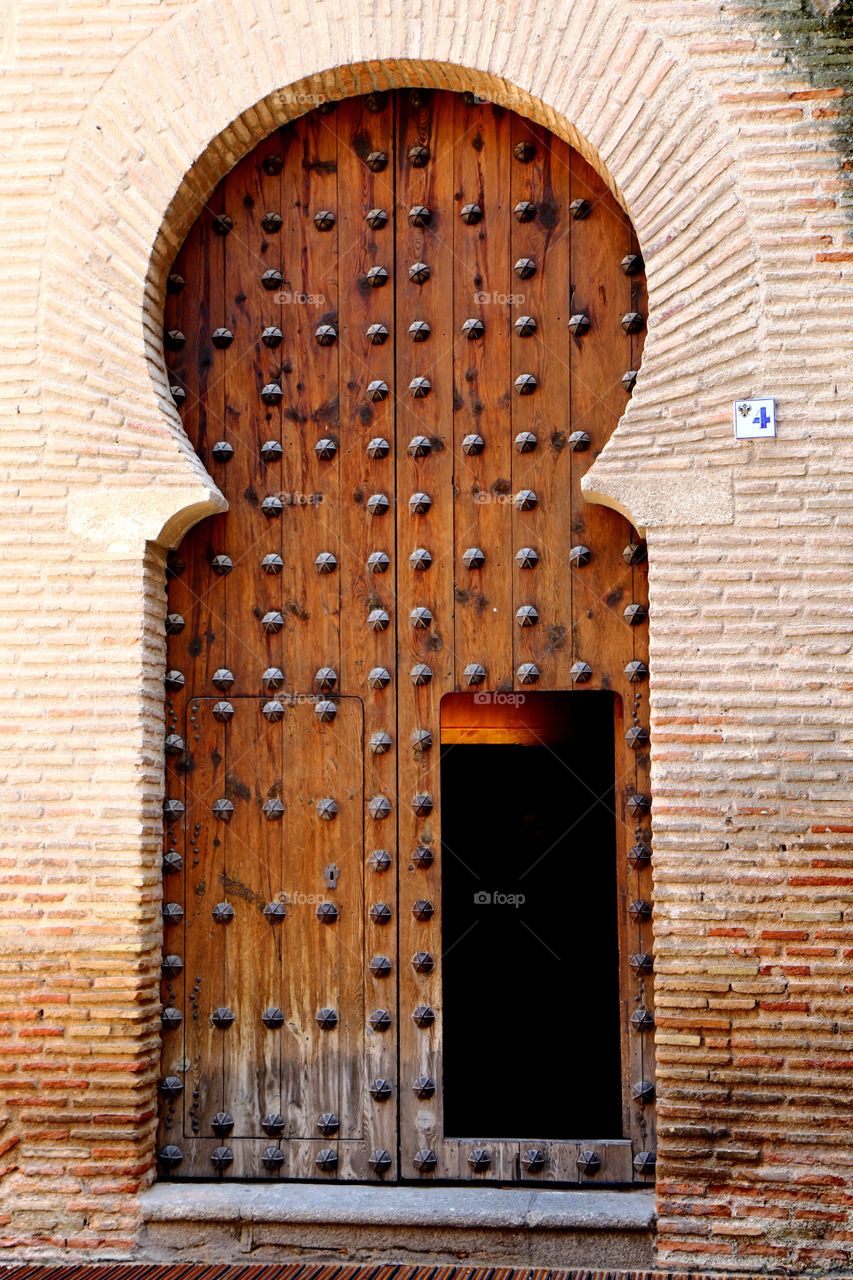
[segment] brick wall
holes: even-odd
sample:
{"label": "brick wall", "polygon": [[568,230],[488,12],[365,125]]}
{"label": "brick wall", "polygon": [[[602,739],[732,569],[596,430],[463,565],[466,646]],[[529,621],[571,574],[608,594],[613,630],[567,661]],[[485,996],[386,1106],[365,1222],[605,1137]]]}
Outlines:
{"label": "brick wall", "polygon": [[[0,722],[2,765],[0,1239],[10,1257],[40,1252],[127,1255],[139,1224],[134,1192],[151,1180],[158,1043],[163,554],[218,498],[188,450],[165,394],[159,336],[165,266],[214,180],[293,108],[283,86],[309,84],[334,96],[376,85],[420,82],[477,89],[552,126],[604,169],[632,214],[648,264],[650,323],[642,376],[625,419],[591,475],[590,493],[623,509],[648,530],[651,571],[659,1101],[659,1263],[731,1270],[851,1271],[853,1020],[850,592],[853,510],[853,242],[851,234],[849,5],[779,0],[568,0],[560,6],[349,0],[344,4],[219,0],[45,4],[7,0],[0,28],[3,227],[0,403],[4,414]],[[732,443],[731,399],[760,391],[777,395],[781,435],[775,444]]]}

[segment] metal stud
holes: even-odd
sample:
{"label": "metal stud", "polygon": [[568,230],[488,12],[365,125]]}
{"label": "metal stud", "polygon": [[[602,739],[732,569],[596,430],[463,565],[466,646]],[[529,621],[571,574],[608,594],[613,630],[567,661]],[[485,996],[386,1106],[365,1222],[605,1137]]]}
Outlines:
{"label": "metal stud", "polygon": [[168,799],[163,802],[163,815],[167,823],[171,824],[183,816],[185,809],[184,803],[176,799]]}
{"label": "metal stud", "polygon": [[277,575],[281,573],[284,563],[282,557],[276,553],[268,553],[263,558],[261,562],[261,567],[264,572],[269,575]]}
{"label": "metal stud", "polygon": [[222,1172],[232,1164],[234,1159],[232,1150],[226,1146],[218,1146],[210,1153],[210,1160],[213,1167],[217,1172]]}
{"label": "metal stud", "polygon": [[626,334],[634,334],[641,331],[645,323],[644,318],[641,313],[635,312],[628,312],[621,318],[621,326]]}
{"label": "metal stud", "polygon": [[284,1153],[279,1147],[269,1146],[263,1150],[261,1157],[261,1163],[263,1168],[271,1172],[275,1172],[279,1171],[285,1160]]}
{"label": "metal stud", "polygon": [[420,320],[416,320],[409,326],[408,333],[412,341],[418,343],[425,341],[430,336],[431,332],[430,326],[426,321]]}
{"label": "metal stud", "polygon": [[228,235],[233,228],[233,221],[229,215],[223,213],[215,216],[212,223],[212,227],[215,234],[222,236]]}
{"label": "metal stud", "polygon": [[469,340],[475,340],[483,337],[485,330],[484,322],[478,318],[469,318],[464,321],[461,330],[463,336]]}
{"label": "metal stud", "polygon": [[426,845],[419,845],[413,852],[411,861],[413,866],[418,869],[425,869],[432,865],[434,861],[434,855],[432,849]]}
{"label": "metal stud", "polygon": [[652,856],[651,851],[646,845],[639,843],[631,848],[628,853],[628,861],[632,868],[636,870],[642,870],[650,864]]}
{"label": "metal stud", "polygon": [[263,803],[262,810],[266,818],[271,821],[280,820],[284,814],[285,808],[283,801],[278,798],[270,798]]}
{"label": "metal stud", "polygon": [[643,258],[638,254],[628,254],[620,261],[620,267],[624,274],[628,276],[633,276],[639,274],[644,270],[645,264]]}
{"label": "metal stud", "polygon": [[467,456],[477,456],[483,452],[485,442],[482,436],[476,433],[472,433],[465,436],[462,441],[461,446],[463,453]]}
{"label": "metal stud", "polygon": [[629,913],[631,918],[634,923],[640,923],[648,920],[652,914],[652,908],[651,903],[643,899],[635,899],[630,902],[629,907]]}
{"label": "metal stud", "polygon": [[176,977],[183,971],[184,965],[182,958],[174,954],[167,954],[163,956],[161,963],[161,970],[164,977]]}
{"label": "metal stud", "polygon": [[388,976],[391,972],[391,961],[387,956],[379,955],[371,957],[368,967],[375,978],[382,978]]}
{"label": "metal stud", "polygon": [[218,327],[213,332],[211,336],[211,340],[214,347],[218,349],[227,349],[233,341],[233,334],[230,329],[223,327]]}
{"label": "metal stud", "polygon": [[434,913],[434,904],[428,900],[416,900],[412,906],[412,914],[414,918],[422,922],[430,920]]}
{"label": "metal stud", "polygon": [[435,1170],[437,1163],[437,1157],[435,1151],[431,1149],[423,1148],[416,1151],[413,1158],[414,1167],[422,1174],[429,1173]]}
{"label": "metal stud", "polygon": [[389,272],[384,266],[373,266],[368,271],[366,275],[366,282],[372,288],[380,288],[386,286],[389,276]]}
{"label": "metal stud", "polygon": [[273,901],[266,904],[263,909],[263,914],[268,923],[272,925],[276,925],[282,923],[286,917],[286,906],[281,902],[277,901]]}
{"label": "metal stud", "polygon": [[655,1100],[655,1088],[654,1083],[646,1080],[640,1080],[633,1085],[632,1090],[632,1095],[635,1101],[644,1106],[649,1104]]}
{"label": "metal stud", "polygon": [[524,257],[517,260],[514,265],[513,269],[519,278],[525,280],[530,278],[535,274],[537,269],[535,259]]}
{"label": "metal stud", "polygon": [[517,551],[515,556],[516,564],[522,569],[531,569],[535,567],[538,562],[539,558],[538,552],[533,548],[529,547],[522,547]]}
{"label": "metal stud", "polygon": [[392,1158],[389,1152],[384,1149],[373,1149],[368,1158],[368,1164],[375,1174],[379,1176],[384,1175],[392,1166]]}
{"label": "metal stud", "polygon": [[164,339],[164,344],[167,350],[172,351],[178,351],[182,349],[186,342],[186,338],[182,331],[177,329],[167,330]]}
{"label": "metal stud", "polygon": [[574,452],[584,452],[590,447],[590,438],[587,432],[581,431],[575,431],[569,437],[568,442],[570,449]]}
{"label": "metal stud", "polygon": [[371,345],[381,346],[387,341],[389,334],[387,327],[383,324],[379,323],[375,323],[370,325],[366,331],[366,336]]}
{"label": "metal stud", "polygon": [[485,1172],[491,1165],[491,1154],[489,1150],[482,1148],[473,1148],[467,1158],[467,1163],[475,1173],[480,1172]]}
{"label": "metal stud", "polygon": [[535,663],[523,663],[517,668],[516,677],[521,685],[526,686],[535,684],[540,679],[540,671],[538,667]]}
{"label": "metal stud", "polygon": [[417,548],[410,554],[409,561],[411,568],[417,571],[426,571],[432,563],[432,556],[428,549],[422,548]]}
{"label": "metal stud", "polygon": [[514,329],[517,335],[521,337],[530,337],[537,331],[537,323],[534,317],[528,315],[524,315],[515,320]]}
{"label": "metal stud", "polygon": [[263,461],[268,464],[272,464],[280,460],[283,455],[283,447],[279,441],[272,440],[268,440],[261,446],[260,455]]}
{"label": "metal stud", "polygon": [[577,661],[570,669],[570,676],[573,683],[586,683],[592,678],[592,669],[589,664],[584,661]]}
{"label": "metal stud", "polygon": [[538,498],[534,490],[524,489],[518,492],[514,498],[514,504],[519,511],[529,511],[535,509],[538,504]]}
{"label": "metal stud", "polygon": [[426,816],[431,812],[434,806],[434,801],[432,795],[428,793],[417,793],[412,797],[411,804],[413,810],[416,816]]}
{"label": "metal stud", "polygon": [[264,688],[269,691],[274,691],[280,689],[284,683],[284,675],[281,669],[277,667],[269,667],[262,672],[261,681]]}
{"label": "metal stud", "polygon": [[649,735],[648,730],[641,726],[632,726],[624,733],[625,741],[629,748],[633,750],[638,750],[646,746],[649,742]]}
{"label": "metal stud", "polygon": [[171,1007],[165,1007],[161,1013],[161,1024],[164,1031],[175,1030],[181,1026],[183,1019],[181,1012],[177,1008]]}
{"label": "metal stud", "polygon": [[366,448],[367,453],[370,458],[376,460],[381,460],[388,456],[390,449],[390,445],[388,441],[381,437],[375,437],[370,440]]}
{"label": "metal stud", "polygon": [[634,953],[629,956],[629,965],[636,976],[644,976],[650,974],[653,970],[653,954],[645,952]]}
{"label": "metal stud", "polygon": [[375,755],[381,755],[386,753],[391,749],[392,743],[392,738],[385,730],[379,730],[370,735],[369,744],[371,753]]}
{"label": "metal stud", "polygon": [[435,1081],[429,1075],[423,1075],[414,1080],[412,1088],[418,1098],[425,1099],[434,1096],[436,1089]]}
{"label": "metal stud", "polygon": [[367,395],[370,400],[376,402],[384,401],[387,397],[389,392],[388,384],[383,379],[377,379],[369,382],[367,386]]}
{"label": "metal stud", "polygon": [[602,1162],[600,1156],[597,1152],[590,1150],[581,1150],[578,1155],[576,1162],[583,1176],[593,1176],[600,1171]]}
{"label": "metal stud", "polygon": [[476,225],[482,220],[483,214],[482,208],[476,203],[464,204],[460,211],[460,216],[463,222],[469,225]]}
{"label": "metal stud", "polygon": [[374,1031],[382,1033],[388,1030],[392,1023],[391,1015],[389,1011],[384,1009],[376,1009],[371,1012],[368,1019],[369,1024]]}
{"label": "metal stud", "polygon": [[466,665],[463,671],[463,683],[468,687],[475,687],[480,685],[486,680],[486,669],[481,663],[472,663]]}
{"label": "metal stud", "polygon": [[313,221],[317,229],[324,232],[331,230],[335,226],[336,220],[334,212],[330,210],[324,209],[315,213]]}
{"label": "metal stud", "polygon": [[434,956],[431,953],[423,951],[418,951],[412,957],[412,966],[416,973],[427,974],[433,971],[435,964]]}
{"label": "metal stud", "polygon": [[276,405],[282,400],[283,393],[280,385],[276,383],[268,383],[263,386],[261,390],[261,398],[264,403],[271,406]]}
{"label": "metal stud", "polygon": [[378,208],[373,208],[365,216],[365,220],[371,228],[375,230],[381,229],[388,223],[388,215],[386,211]]}
{"label": "metal stud", "polygon": [[371,113],[376,114],[380,113],[386,108],[388,101],[388,94],[383,91],[373,91],[366,96],[365,104],[367,108]]}
{"label": "metal stud", "polygon": [[368,512],[372,515],[383,515],[389,510],[390,504],[389,500],[385,494],[378,493],[370,496],[366,504]]}
{"label": "metal stud", "polygon": [[392,1095],[392,1086],[388,1080],[381,1078],[377,1078],[370,1083],[369,1090],[371,1097],[376,1101],[385,1101]]}
{"label": "metal stud", "polygon": [[409,616],[410,625],[415,629],[427,629],[431,626],[433,619],[431,611],[427,608],[423,606],[418,606],[411,610]]}
{"label": "metal stud", "polygon": [[642,1176],[650,1176],[654,1174],[656,1167],[656,1157],[655,1153],[647,1151],[641,1151],[634,1156],[633,1165],[634,1169]]}
{"label": "metal stud", "polygon": [[417,376],[410,381],[408,389],[413,398],[426,398],[432,389],[432,385],[429,379],[423,376]]}
{"label": "metal stud", "polygon": [[410,224],[415,227],[424,227],[430,224],[431,218],[431,212],[426,206],[420,205],[416,205],[410,208],[408,216]]}
{"label": "metal stud", "polygon": [[388,904],[380,902],[372,905],[369,912],[370,918],[373,923],[379,925],[384,925],[389,923],[392,918],[392,912],[391,908]]}
{"label": "metal stud", "polygon": [[315,1020],[320,1028],[324,1030],[329,1030],[333,1029],[337,1026],[339,1021],[337,1012],[330,1008],[325,1007],[318,1010],[315,1016]]}
{"label": "metal stud", "polygon": [[390,854],[385,850],[380,849],[371,851],[368,861],[368,864],[373,871],[377,873],[383,873],[389,870],[392,864],[392,859]]}
{"label": "metal stud", "polygon": [[384,631],[388,628],[390,621],[390,615],[385,609],[374,609],[369,612],[367,619],[367,624],[370,630],[380,632]]}
{"label": "metal stud", "polygon": [[531,221],[535,218],[537,210],[535,204],[529,201],[520,201],[514,207],[513,212],[517,221],[521,223],[527,223]]}
{"label": "metal stud", "polygon": [[320,923],[328,925],[337,923],[339,916],[339,911],[336,905],[328,902],[318,904],[315,914]]}
{"label": "metal stud", "polygon": [[264,614],[261,620],[261,624],[264,631],[268,634],[276,634],[283,628],[284,620],[282,613],[274,610]]}
{"label": "metal stud", "polygon": [[210,1128],[217,1137],[225,1137],[234,1129],[234,1120],[232,1115],[226,1111],[218,1112],[212,1117]]}
{"label": "metal stud", "polygon": [[413,685],[419,687],[427,685],[432,680],[432,670],[427,664],[421,663],[417,663],[411,668],[410,675]]}
{"label": "metal stud", "polygon": [[265,1009],[261,1015],[261,1019],[264,1025],[269,1029],[279,1029],[284,1023],[284,1014],[282,1009],[276,1006],[272,1006]]}
{"label": "metal stud", "polygon": [[185,678],[181,672],[177,670],[171,670],[166,673],[165,680],[166,689],[175,692],[183,688],[185,684]]}
{"label": "metal stud", "polygon": [[422,262],[417,262],[410,265],[408,272],[409,277],[412,282],[421,285],[427,282],[430,276],[430,269],[428,265]]}
{"label": "metal stud", "polygon": [[178,924],[183,920],[184,916],[183,908],[179,903],[173,902],[163,903],[162,910],[162,916],[165,924]]}
{"label": "metal stud", "polygon": [[569,212],[574,220],[583,220],[588,216],[591,211],[592,206],[586,199],[576,199],[569,205]]}
{"label": "metal stud", "polygon": [[530,163],[534,158],[536,154],[536,148],[534,143],[528,140],[523,140],[515,144],[513,151],[515,159],[521,163]]}
{"label": "metal stud", "polygon": [[643,563],[647,560],[647,546],[645,542],[632,542],[623,549],[623,558],[626,564],[630,566],[634,566]]}
{"label": "metal stud", "polygon": [[161,1095],[169,1099],[173,1099],[179,1096],[183,1092],[184,1086],[183,1082],[179,1076],[173,1075],[168,1075],[161,1079],[158,1088]]}
{"label": "metal stud", "polygon": [[314,709],[315,715],[320,723],[331,723],[335,718],[337,714],[337,707],[335,703],[329,700],[323,699],[316,702]]}
{"label": "metal stud", "polygon": [[219,1029],[228,1030],[235,1020],[235,1016],[232,1010],[226,1006],[219,1006],[211,1015],[211,1023]]}
{"label": "metal stud", "polygon": [[166,619],[165,629],[167,635],[173,635],[180,634],[183,630],[185,626],[185,621],[182,615],[178,613],[168,613]]}
{"label": "metal stud", "polygon": [[547,1157],[546,1152],[539,1148],[533,1148],[525,1150],[521,1155],[520,1162],[522,1167],[526,1173],[532,1174],[536,1174],[542,1171],[547,1165]]}
{"label": "metal stud", "polygon": [[372,797],[368,803],[368,811],[372,819],[379,821],[383,821],[390,815],[392,807],[390,799],[384,795],[379,794]]}
{"label": "metal stud", "polygon": [[264,157],[261,163],[264,173],[268,176],[278,176],[281,172],[284,166],[284,161],[283,157],[277,154],[272,154]]}
{"label": "metal stud", "polygon": [[370,554],[367,561],[367,567],[370,572],[376,574],[384,574],[387,570],[390,564],[390,559],[386,553],[382,551],[377,551]]}
{"label": "metal stud", "polygon": [[649,676],[649,670],[646,664],[638,660],[633,660],[628,663],[624,669],[624,673],[629,682],[634,683],[638,683],[643,681]]}
{"label": "metal stud", "polygon": [[626,622],[632,626],[637,625],[645,621],[647,617],[647,610],[640,604],[633,603],[624,610],[623,616]]}
{"label": "metal stud", "polygon": [[181,576],[186,569],[186,563],[175,550],[167,552],[167,569],[166,574],[167,578],[172,578]]}
{"label": "metal stud", "polygon": [[158,1161],[168,1170],[175,1168],[180,1164],[183,1158],[183,1152],[176,1144],[166,1144],[158,1153]]}
{"label": "metal stud", "polygon": [[261,218],[261,226],[266,233],[270,234],[274,234],[281,231],[283,223],[283,219],[281,214],[276,212],[268,212]]}
{"label": "metal stud", "polygon": [[315,1164],[321,1171],[328,1172],[334,1172],[338,1165],[338,1156],[337,1152],[330,1148],[325,1148],[320,1150],[315,1159]]}
{"label": "metal stud", "polygon": [[429,88],[419,87],[409,90],[409,103],[413,110],[418,111],[425,109],[430,103],[432,92]]}
{"label": "metal stud", "polygon": [[412,1019],[419,1028],[427,1028],[432,1026],[435,1022],[436,1015],[433,1009],[427,1005],[419,1005],[412,1011]]}
{"label": "metal stud", "polygon": [[387,668],[381,667],[374,667],[368,674],[368,684],[370,688],[377,689],[383,689],[389,685],[391,681],[391,675]]}
{"label": "metal stud", "polygon": [[321,667],[316,672],[314,678],[315,687],[322,691],[329,691],[335,688],[338,678],[337,673],[334,668],[328,667]]}
{"label": "metal stud", "polygon": [[261,336],[261,340],[266,347],[271,348],[275,348],[279,346],[283,339],[283,333],[280,327],[276,326],[268,326],[263,329]]}
{"label": "metal stud", "polygon": [[380,151],[373,151],[368,154],[365,160],[366,166],[373,172],[382,172],[387,167],[388,161],[387,153]]}
{"label": "metal stud", "polygon": [[234,683],[235,677],[229,668],[217,668],[211,678],[212,685],[223,692],[227,692]]}
{"label": "metal stud", "polygon": [[336,800],[331,797],[323,797],[317,801],[315,807],[317,813],[321,820],[326,821],[331,821],[335,820],[339,812],[339,806]]}
{"label": "metal stud", "polygon": [[[163,854],[162,867],[164,874],[179,874],[183,869],[184,864],[182,855],[176,850],[170,850]],[[183,912],[180,908],[180,918],[183,918]],[[174,906],[178,904],[166,904]]]}
{"label": "metal stud", "polygon": [[322,1113],[317,1120],[317,1130],[324,1136],[330,1136],[339,1131],[340,1127],[340,1122],[339,1117],[334,1113],[330,1112],[328,1113]]}
{"label": "metal stud", "polygon": [[519,626],[523,628],[528,628],[537,625],[539,621],[539,613],[535,606],[531,605],[522,605],[516,612],[516,620]]}
{"label": "metal stud", "polygon": [[279,1115],[279,1111],[270,1111],[268,1115],[265,1115],[261,1121],[261,1127],[268,1138],[278,1138],[283,1134],[286,1127],[284,1123],[284,1115]]}
{"label": "metal stud", "polygon": [[485,553],[480,547],[470,547],[464,552],[462,558],[464,566],[470,570],[477,570],[482,568],[485,562]]}
{"label": "metal stud", "polygon": [[283,275],[281,271],[275,268],[269,268],[261,275],[261,283],[264,289],[271,292],[281,288],[283,284]]}
{"label": "metal stud", "polygon": [[315,330],[315,339],[320,346],[327,347],[333,345],[339,336],[337,330],[332,324],[322,324]]}
{"label": "metal stud", "polygon": [[284,713],[284,706],[280,700],[270,700],[263,705],[262,709],[262,713],[267,720],[271,723],[278,723],[283,719]]}
{"label": "metal stud", "polygon": [[167,278],[167,294],[174,295],[180,293],[185,286],[185,280],[179,273],[170,273]]}
{"label": "metal stud", "polygon": [[630,1019],[632,1027],[637,1031],[641,1033],[647,1033],[654,1029],[655,1023],[652,1013],[647,1009],[643,1008],[639,1008],[632,1014]]}
{"label": "metal stud", "polygon": [[581,312],[571,315],[568,326],[573,335],[577,337],[582,336],[588,332],[591,324],[589,316],[585,313]]}
{"label": "metal stud", "polygon": [[570,566],[574,568],[580,568],[588,565],[592,557],[590,549],[584,545],[579,544],[570,548],[569,559]]}
{"label": "metal stud", "polygon": [[432,500],[430,496],[423,492],[416,492],[410,496],[408,505],[411,513],[420,515],[428,512],[432,505]]}

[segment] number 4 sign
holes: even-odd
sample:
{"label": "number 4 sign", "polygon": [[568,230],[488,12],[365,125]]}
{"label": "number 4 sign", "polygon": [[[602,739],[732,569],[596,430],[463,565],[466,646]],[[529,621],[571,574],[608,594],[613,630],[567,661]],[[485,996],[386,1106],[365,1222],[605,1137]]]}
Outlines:
{"label": "number 4 sign", "polygon": [[737,439],[756,439],[776,437],[776,423],[775,402],[774,398],[760,398],[734,402],[734,434]]}

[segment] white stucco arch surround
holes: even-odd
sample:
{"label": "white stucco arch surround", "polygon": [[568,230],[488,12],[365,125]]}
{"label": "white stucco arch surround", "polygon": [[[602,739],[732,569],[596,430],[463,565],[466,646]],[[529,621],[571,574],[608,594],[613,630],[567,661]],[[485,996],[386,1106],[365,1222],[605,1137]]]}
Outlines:
{"label": "white stucco arch surround", "polygon": [[[74,537],[128,551],[147,540],[174,545],[197,520],[223,503],[188,444],[166,389],[161,343],[162,289],[169,263],[216,180],[280,122],[303,111],[301,90],[338,97],[376,87],[422,83],[477,91],[543,123],[575,145],[602,172],[631,215],[647,262],[650,320],[641,378],[621,425],[588,477],[588,496],[621,509],[642,528],[683,523],[726,523],[732,519],[730,426],[725,411],[732,398],[753,389],[761,364],[763,283],[747,208],[738,194],[736,143],[689,65],[634,16],[631,0],[590,0],[547,7],[534,0],[490,6],[468,0],[350,0],[338,6],[327,0],[199,0],[128,52],[87,108],[67,158],[46,246],[40,313],[43,392],[48,431],[63,431],[63,453],[78,445],[67,516]],[[120,503],[98,465],[100,442],[107,440],[137,473],[122,478]]]}

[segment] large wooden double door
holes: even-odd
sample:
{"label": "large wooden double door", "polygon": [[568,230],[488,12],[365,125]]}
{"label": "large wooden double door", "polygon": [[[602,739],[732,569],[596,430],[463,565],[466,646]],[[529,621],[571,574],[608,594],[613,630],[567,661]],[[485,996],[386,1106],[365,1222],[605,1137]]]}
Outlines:
{"label": "large wooden double door", "polygon": [[[227,513],[199,524],[169,560],[160,1167],[171,1176],[374,1180],[623,1181],[649,1177],[654,1165],[645,549],[621,515],[584,502],[579,482],[623,412],[639,364],[645,311],[643,267],[628,219],[592,168],[565,143],[520,117],[469,96],[405,89],[329,104],[277,130],[224,178],[182,247],[169,278],[165,341],[172,392],[192,444],[230,503]],[[455,1086],[452,1132],[444,1121],[443,980],[456,946],[443,912],[443,861],[483,865],[476,821],[468,828],[469,849],[442,849],[442,777],[453,768],[454,822],[481,811],[492,847],[501,840],[503,805],[519,865],[529,855],[512,782],[528,757],[489,756],[474,778],[452,744],[534,741],[541,696],[566,690],[562,716],[594,691],[609,725],[610,785],[592,799],[611,815],[591,844],[562,845],[555,883],[570,887],[523,918],[532,951],[515,940],[517,985],[478,1023],[478,997],[512,971],[496,962],[505,926],[493,931],[483,964],[452,969],[457,1043],[505,1108],[506,1132],[467,1130],[465,1100],[477,1081]],[[617,1079],[616,1117],[608,1132],[573,1131],[586,1073]],[[606,1064],[574,997],[600,964],[616,975],[600,999],[616,1028]],[[571,1060],[571,1099],[549,1075],[548,1124],[523,1134],[512,1117],[518,1098],[537,1094],[543,1062]],[[612,874],[613,938],[595,938],[580,869],[587,864]],[[558,912],[566,944],[562,967],[543,973],[535,951],[538,924]],[[573,830],[575,792],[556,785],[535,802],[550,808],[548,831]],[[553,1014],[530,1025],[523,985],[546,981]],[[482,875],[469,886],[475,906],[493,895]]]}

